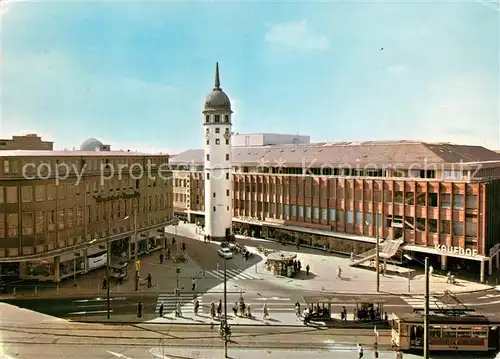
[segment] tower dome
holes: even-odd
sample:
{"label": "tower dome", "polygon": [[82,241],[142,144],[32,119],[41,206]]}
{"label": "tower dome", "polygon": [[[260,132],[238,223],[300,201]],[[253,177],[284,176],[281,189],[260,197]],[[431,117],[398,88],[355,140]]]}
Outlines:
{"label": "tower dome", "polygon": [[219,67],[217,61],[216,65],[215,80],[215,84],[212,92],[208,94],[205,100],[204,105],[204,112],[220,111],[227,112],[231,112],[231,104],[229,98],[225,92],[221,89],[220,84]]}
{"label": "tower dome", "polygon": [[104,145],[102,142],[94,138],[90,138],[86,140],[81,144],[80,149],[82,151],[96,151],[96,149],[101,149]]}

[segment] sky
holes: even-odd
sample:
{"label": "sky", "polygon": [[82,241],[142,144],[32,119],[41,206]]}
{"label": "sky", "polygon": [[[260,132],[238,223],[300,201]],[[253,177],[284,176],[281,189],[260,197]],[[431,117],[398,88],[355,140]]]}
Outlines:
{"label": "sky", "polygon": [[499,70],[500,6],[498,0],[430,1],[333,1],[327,2],[149,1],[2,1],[0,6],[1,70],[0,138],[32,132],[54,142],[57,149],[78,147],[86,138],[95,137],[117,149],[174,153],[189,148],[201,148],[203,141],[201,108],[205,97],[213,88],[215,61],[220,63],[221,85],[232,101],[234,130],[239,133],[270,132],[307,134],[313,141],[416,140],[474,144],[500,150],[500,74]]}

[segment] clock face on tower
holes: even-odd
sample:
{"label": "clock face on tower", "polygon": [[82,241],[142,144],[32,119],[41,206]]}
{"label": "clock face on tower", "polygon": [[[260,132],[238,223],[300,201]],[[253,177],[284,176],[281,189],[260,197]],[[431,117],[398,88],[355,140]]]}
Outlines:
{"label": "clock face on tower", "polygon": [[231,136],[231,133],[228,131],[224,133],[224,136],[226,140],[229,140]]}

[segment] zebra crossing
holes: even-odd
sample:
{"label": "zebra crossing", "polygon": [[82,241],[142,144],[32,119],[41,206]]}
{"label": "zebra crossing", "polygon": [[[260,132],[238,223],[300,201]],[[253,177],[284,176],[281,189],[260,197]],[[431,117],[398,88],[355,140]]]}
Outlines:
{"label": "zebra crossing", "polygon": [[[257,276],[255,276],[250,273],[246,273],[242,271],[235,269],[227,269],[227,280],[254,280],[261,279]],[[209,270],[211,271],[206,271],[205,274],[219,280],[223,281],[224,279],[224,271],[222,270]]]}
{"label": "zebra crossing", "polygon": [[194,311],[194,303],[198,300],[202,304],[202,297],[196,294],[188,293],[182,293],[177,297],[171,293],[160,293],[157,302],[155,312],[157,314],[159,314],[159,309],[162,302],[164,307],[163,309],[164,315],[175,311],[176,303],[179,302],[183,310],[187,310]]}
{"label": "zebra crossing", "polygon": [[[423,309],[425,306],[425,295],[413,295],[409,296],[403,296],[402,299],[409,305],[415,309]],[[431,296],[429,299],[429,308],[432,309],[447,308],[448,306],[447,304],[439,300],[438,298]]]}

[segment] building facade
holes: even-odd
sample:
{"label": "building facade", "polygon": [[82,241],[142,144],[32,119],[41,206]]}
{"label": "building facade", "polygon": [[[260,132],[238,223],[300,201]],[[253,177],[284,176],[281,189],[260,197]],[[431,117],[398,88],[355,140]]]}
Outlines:
{"label": "building facade", "polygon": [[0,151],[0,265],[3,276],[56,281],[105,265],[107,248],[110,248],[111,260],[128,260],[135,252],[134,233],[138,232],[137,243],[138,254],[162,247],[164,227],[174,223],[172,181],[167,155],[154,155],[128,152],[42,151]]}
{"label": "building facade", "polygon": [[36,134],[28,134],[23,136],[13,136],[12,139],[0,139],[0,150],[21,150],[44,151],[53,151],[53,142],[47,141],[42,141],[41,137]]}
{"label": "building facade", "polygon": [[204,173],[205,181],[204,185],[205,193],[204,199],[205,217],[205,234],[215,240],[222,240],[231,234],[233,211],[232,193],[231,136],[231,106],[229,98],[222,90],[220,86],[219,67],[216,63],[215,84],[213,90],[205,100],[203,112],[204,144]]}
{"label": "building facade", "polygon": [[[400,252],[411,252],[412,257],[429,256],[434,266],[446,269],[475,271],[482,282],[498,266],[500,234],[500,183],[500,155],[483,147],[404,141],[393,142],[321,143],[302,145],[286,145],[251,147],[233,147],[233,226],[245,228],[260,236],[279,240],[300,241],[301,244],[342,253],[359,253],[373,248],[377,234],[382,238],[402,238],[404,242]],[[192,221],[203,221],[204,201],[200,188],[204,187],[202,151],[190,150],[170,159],[174,170],[174,204],[176,213]]]}

